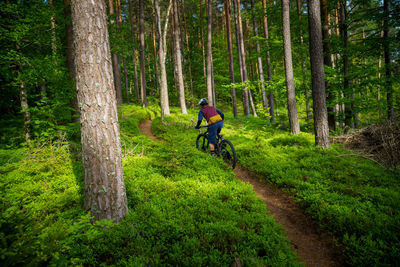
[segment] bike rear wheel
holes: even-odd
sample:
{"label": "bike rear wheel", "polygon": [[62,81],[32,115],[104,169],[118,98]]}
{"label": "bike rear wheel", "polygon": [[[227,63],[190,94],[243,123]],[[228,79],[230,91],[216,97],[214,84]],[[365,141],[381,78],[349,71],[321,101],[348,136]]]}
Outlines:
{"label": "bike rear wheel", "polygon": [[232,143],[228,140],[224,139],[221,143],[219,149],[220,150],[219,152],[223,159],[225,163],[226,163],[233,169],[235,168],[237,161],[236,153]]}
{"label": "bike rear wheel", "polygon": [[209,148],[208,136],[204,134],[200,134],[197,136],[196,143],[196,147],[199,151],[206,152],[210,149]]}

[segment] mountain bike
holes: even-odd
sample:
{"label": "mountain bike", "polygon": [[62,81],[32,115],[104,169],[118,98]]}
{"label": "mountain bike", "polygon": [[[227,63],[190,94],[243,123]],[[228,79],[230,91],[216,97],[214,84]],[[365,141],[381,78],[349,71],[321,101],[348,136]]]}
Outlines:
{"label": "mountain bike", "polygon": [[[234,169],[236,165],[237,161],[237,158],[235,150],[232,143],[228,140],[223,138],[223,134],[217,133],[217,140],[215,148],[216,155],[222,157],[225,163],[226,163]],[[205,152],[209,152],[208,128],[208,126],[200,126],[199,132],[200,132],[196,140],[196,148],[200,151]],[[207,128],[206,132],[202,132],[201,128]]]}

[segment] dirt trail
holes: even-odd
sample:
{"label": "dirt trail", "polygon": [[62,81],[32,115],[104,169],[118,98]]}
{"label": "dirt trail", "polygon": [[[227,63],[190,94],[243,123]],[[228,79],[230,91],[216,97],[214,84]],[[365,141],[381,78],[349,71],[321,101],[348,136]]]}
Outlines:
{"label": "dirt trail", "polygon": [[[253,189],[258,197],[264,200],[268,210],[275,220],[284,227],[287,236],[290,241],[292,249],[296,251],[299,257],[299,261],[305,262],[306,266],[319,267],[340,266],[344,266],[339,250],[333,246],[332,238],[328,235],[322,234],[318,231],[319,227],[304,212],[294,200],[291,196],[283,192],[272,184],[260,182],[258,176],[254,173],[248,171],[240,166],[237,166],[234,171],[236,177],[247,183],[253,185]],[[140,123],[139,127],[141,132],[153,140],[158,141],[162,141],[154,136],[151,130],[151,121],[147,120]]]}

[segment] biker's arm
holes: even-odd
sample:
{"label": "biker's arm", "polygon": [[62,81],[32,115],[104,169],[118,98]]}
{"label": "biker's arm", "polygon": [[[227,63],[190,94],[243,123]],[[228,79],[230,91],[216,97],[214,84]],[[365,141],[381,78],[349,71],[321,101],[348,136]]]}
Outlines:
{"label": "biker's arm", "polygon": [[200,109],[198,116],[198,120],[197,124],[195,128],[198,129],[199,128],[203,118],[203,114],[201,110]]}

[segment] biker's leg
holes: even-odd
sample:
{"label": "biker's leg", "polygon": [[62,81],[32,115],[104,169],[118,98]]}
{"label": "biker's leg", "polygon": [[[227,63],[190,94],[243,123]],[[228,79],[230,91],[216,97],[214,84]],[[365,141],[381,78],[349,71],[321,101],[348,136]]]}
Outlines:
{"label": "biker's leg", "polygon": [[216,142],[217,128],[218,128],[216,124],[215,124],[208,126],[208,131],[209,135],[208,135],[210,151],[211,155],[215,155],[216,154],[215,149]]}

